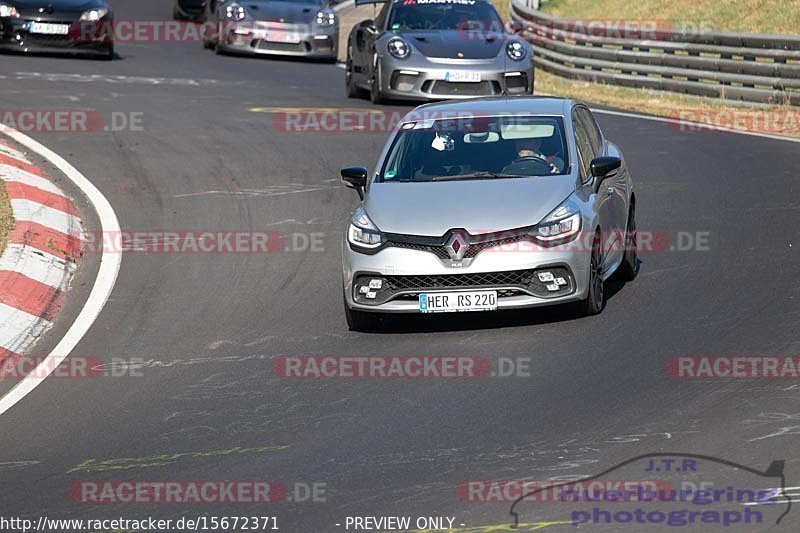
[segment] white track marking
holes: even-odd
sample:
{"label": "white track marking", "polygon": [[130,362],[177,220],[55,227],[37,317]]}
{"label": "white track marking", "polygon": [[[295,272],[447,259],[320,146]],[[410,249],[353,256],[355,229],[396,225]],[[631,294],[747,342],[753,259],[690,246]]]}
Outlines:
{"label": "white track marking", "polygon": [[59,232],[69,235],[77,235],[81,230],[81,224],[79,219],[74,216],[59,210],[30,200],[18,198],[13,198],[10,200],[14,213],[14,218],[18,221],[25,221],[36,222]]}
{"label": "white track marking", "polygon": [[5,144],[0,142],[0,154],[8,156],[25,163],[30,164],[30,162],[23,153]]}
{"label": "white track marking", "polygon": [[[73,323],[52,351],[31,374],[37,377],[25,377],[0,400],[0,415],[5,413],[30,393],[67,357],[88,331],[102,310],[112,291],[120,268],[122,254],[116,253],[112,250],[103,251],[96,279],[86,302]],[[106,198],[89,180],[62,157],[26,135],[6,127],[1,130],[13,139],[27,148],[48,160],[55,166],[83,192],[95,210],[100,222],[100,230],[107,235],[120,235],[120,226],[113,208]],[[15,351],[12,347],[6,347]]]}
{"label": "white track marking", "polygon": [[61,196],[64,194],[54,183],[47,179],[25,171],[16,167],[9,165],[0,164],[0,177],[7,182],[15,182],[35,187],[42,190]]}
{"label": "white track marking", "polygon": [[0,302],[0,346],[15,353],[19,353],[29,346],[43,331],[51,326],[50,322],[44,319]]}
{"label": "white track marking", "polygon": [[65,260],[27,245],[9,243],[0,258],[0,271],[8,271],[17,272],[36,281],[59,290],[64,290],[71,275],[76,269],[76,265],[70,261]]}

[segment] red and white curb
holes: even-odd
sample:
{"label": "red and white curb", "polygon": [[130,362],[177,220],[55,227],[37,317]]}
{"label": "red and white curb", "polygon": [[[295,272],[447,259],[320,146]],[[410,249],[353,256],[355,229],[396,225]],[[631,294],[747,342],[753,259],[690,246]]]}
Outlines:
{"label": "red and white curb", "polygon": [[4,180],[16,224],[9,234],[7,246],[0,258],[0,363],[7,357],[22,354],[45,331],[52,325],[53,318],[61,306],[63,296],[76,269],[80,251],[77,237],[83,230],[75,205],[54,183],[19,150],[5,141],[0,140],[0,179]]}
{"label": "red and white curb", "polygon": [[[80,234],[82,226],[74,205],[52,181],[28,159],[24,152],[4,139],[9,139],[52,164],[83,194],[96,213],[102,234],[120,235],[120,225],[113,207],[92,182],[61,156],[25,134],[0,124],[0,177],[5,180],[15,218],[15,228],[10,232],[7,247],[0,259],[0,359],[22,353],[52,324],[53,316],[60,308],[64,292],[68,287],[80,256]],[[72,352],[94,323],[108,300],[115,284],[121,264],[118,243],[112,243],[111,247],[102,251],[96,276],[88,297],[70,326],[52,349],[27,376],[15,384],[11,390],[0,398],[0,416],[6,413],[40,385]]]}

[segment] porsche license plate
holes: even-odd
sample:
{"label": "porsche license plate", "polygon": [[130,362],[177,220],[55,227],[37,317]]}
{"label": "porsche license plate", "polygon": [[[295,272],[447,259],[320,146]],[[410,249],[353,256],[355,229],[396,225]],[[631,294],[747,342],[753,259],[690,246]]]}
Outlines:
{"label": "porsche license plate", "polygon": [[419,295],[419,311],[425,313],[453,312],[474,311],[488,311],[497,309],[497,291],[473,291],[443,292],[423,293]]}
{"label": "porsche license plate", "polygon": [[293,30],[271,29],[266,31],[265,40],[270,42],[274,42],[296,44],[300,43],[301,40],[299,32]]}
{"label": "porsche license plate", "polygon": [[469,82],[476,83],[481,81],[481,76],[480,72],[468,71],[448,71],[445,76],[445,81],[452,82]]}

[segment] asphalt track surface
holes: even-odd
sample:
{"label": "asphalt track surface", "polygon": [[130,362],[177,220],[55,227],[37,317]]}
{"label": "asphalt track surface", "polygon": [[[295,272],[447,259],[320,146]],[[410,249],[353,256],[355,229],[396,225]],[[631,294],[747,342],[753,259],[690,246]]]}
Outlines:
{"label": "asphalt track surface", "polygon": [[[104,112],[143,112],[143,132],[31,134],[86,174],[113,204],[124,230],[263,230],[324,234],[323,250],[266,254],[126,254],[111,299],[74,354],[149,361],[136,378],[48,379],[0,420],[0,499],[5,516],[102,517],[273,514],[286,531],[336,531],[347,515],[451,515],[469,526],[508,523],[508,505],[464,504],[454,495],[457,482],[467,479],[544,478],[557,475],[590,475],[638,454],[670,450],[706,454],[765,469],[772,459],[785,459],[787,485],[799,485],[800,388],[792,381],[675,381],[663,370],[669,357],[688,354],[787,355],[800,353],[796,327],[800,319],[799,150],[795,143],[732,134],[679,132],[660,122],[601,115],[601,127],[624,150],[638,189],[638,227],[676,233],[709,232],[709,249],[646,254],[639,279],[625,285],[613,284],[604,314],[579,320],[560,310],[395,320],[384,333],[349,333],[342,313],[340,259],[341,230],[358,199],[338,183],[339,167],[355,164],[373,165],[387,134],[341,133],[290,134],[275,128],[270,114],[250,112],[253,107],[370,107],[368,102],[343,97],[343,71],[331,64],[216,56],[197,44],[120,43],[114,62],[44,57],[0,56],[2,108],[91,108]],[[266,479],[327,484],[326,503],[283,503],[275,506],[76,505],[67,494],[71,483],[85,479],[144,480]],[[463,380],[286,380],[273,375],[271,361],[276,355],[464,355],[530,359],[530,377]],[[170,1],[115,1],[117,19],[166,20],[170,14]],[[80,306],[97,260],[90,256],[61,318],[65,324]],[[45,353],[65,327],[60,323],[35,351]],[[796,530],[800,513],[792,513],[777,530]],[[84,466],[111,459],[105,472]],[[195,86],[176,84],[175,79],[206,80]],[[87,75],[124,76],[128,79],[90,79]],[[156,85],[136,78],[164,78]]]}

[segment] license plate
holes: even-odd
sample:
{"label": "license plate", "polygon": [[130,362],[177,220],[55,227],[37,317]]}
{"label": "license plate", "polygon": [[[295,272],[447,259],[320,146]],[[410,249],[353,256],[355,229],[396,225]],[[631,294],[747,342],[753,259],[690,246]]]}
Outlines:
{"label": "license plate", "polygon": [[445,292],[423,293],[419,295],[419,311],[425,313],[450,312],[477,311],[497,310],[497,291],[480,291],[460,292]]}
{"label": "license plate", "polygon": [[31,22],[29,26],[29,32],[32,33],[47,34],[62,35],[66,35],[69,33],[70,25],[66,24],[41,23],[37,22]]}
{"label": "license plate", "polygon": [[294,31],[278,30],[267,30],[264,41],[297,44],[301,41],[299,33]]}
{"label": "license plate", "polygon": [[451,71],[446,73],[445,77],[445,81],[452,82],[481,82],[481,76],[480,72],[468,71]]}

